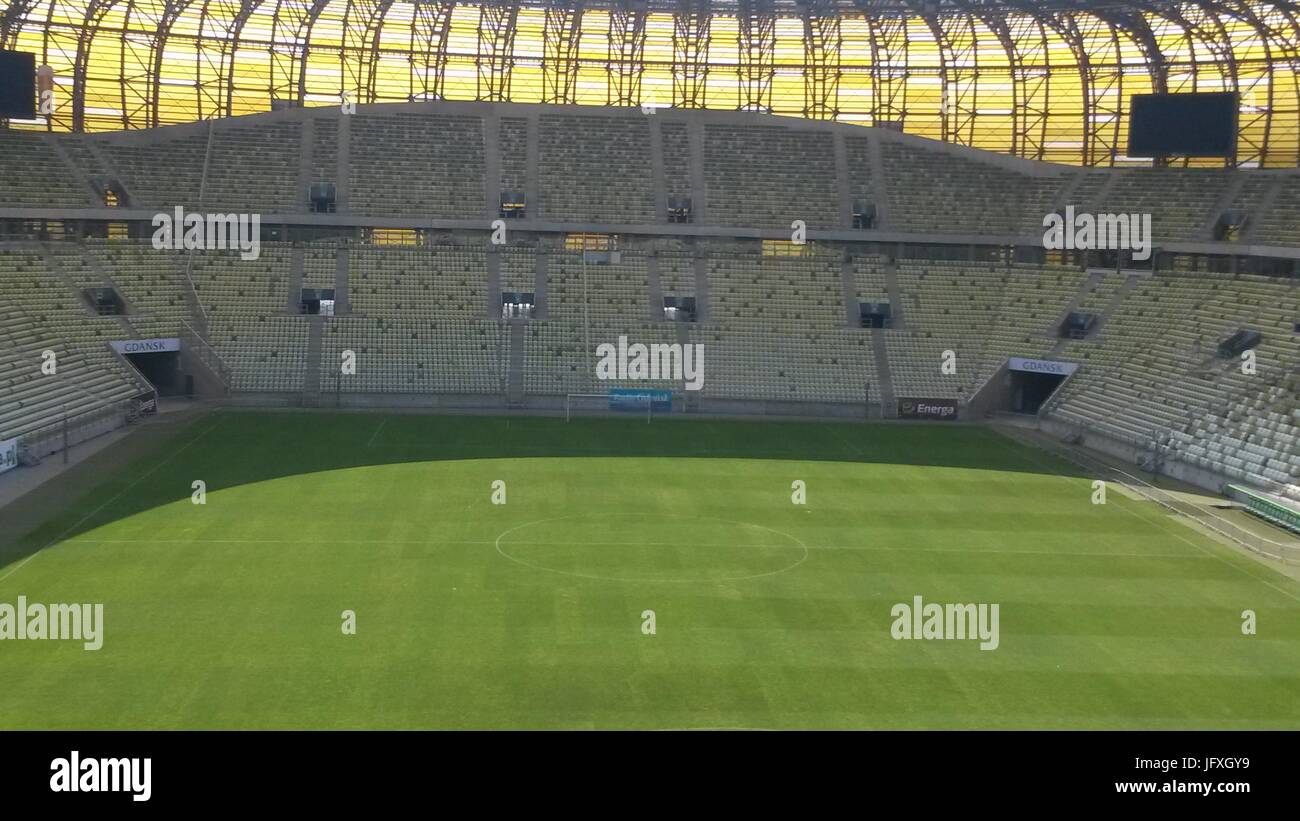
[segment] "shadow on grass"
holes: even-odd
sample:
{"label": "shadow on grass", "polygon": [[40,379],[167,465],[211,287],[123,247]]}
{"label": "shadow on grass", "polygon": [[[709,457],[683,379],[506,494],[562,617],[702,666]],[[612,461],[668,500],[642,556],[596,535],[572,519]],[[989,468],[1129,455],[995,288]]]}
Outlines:
{"label": "shadow on grass", "polygon": [[50,544],[153,508],[191,497],[193,479],[202,478],[212,490],[304,474],[384,464],[471,459],[562,457],[638,457],[715,458],[846,462],[977,469],[1074,477],[1086,475],[1074,465],[1007,438],[984,426],[892,423],[788,422],[678,418],[647,423],[641,418],[581,418],[570,422],[550,417],[218,410],[171,421],[164,418],[97,454],[0,511],[0,572]]}

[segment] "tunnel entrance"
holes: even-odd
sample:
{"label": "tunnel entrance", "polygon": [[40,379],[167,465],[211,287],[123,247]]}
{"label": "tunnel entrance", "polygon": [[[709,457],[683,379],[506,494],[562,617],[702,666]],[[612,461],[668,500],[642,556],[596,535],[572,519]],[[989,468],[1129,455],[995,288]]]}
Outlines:
{"label": "tunnel entrance", "polygon": [[1037,414],[1062,384],[1077,368],[1077,364],[1073,363],[1012,357],[1008,362],[1009,408],[1012,412],[1033,415]]}

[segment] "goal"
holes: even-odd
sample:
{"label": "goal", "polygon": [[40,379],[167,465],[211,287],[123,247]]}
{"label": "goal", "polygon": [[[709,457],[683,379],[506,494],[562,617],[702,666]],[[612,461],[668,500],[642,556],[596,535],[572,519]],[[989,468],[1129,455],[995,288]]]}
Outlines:
{"label": "goal", "polygon": [[591,413],[607,414],[613,411],[637,412],[643,413],[648,425],[656,414],[670,413],[678,404],[676,394],[663,391],[646,391],[641,393],[626,392],[616,397],[618,408],[610,401],[615,396],[610,393],[575,393],[565,394],[565,417],[567,423],[574,414]]}

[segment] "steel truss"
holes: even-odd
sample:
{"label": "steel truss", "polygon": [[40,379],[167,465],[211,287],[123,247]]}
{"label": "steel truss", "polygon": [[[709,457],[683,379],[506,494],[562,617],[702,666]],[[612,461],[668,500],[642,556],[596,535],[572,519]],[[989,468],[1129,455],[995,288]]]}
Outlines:
{"label": "steel truss", "polygon": [[701,0],[681,0],[673,14],[672,52],[673,106],[683,108],[705,108],[709,65],[708,61],[712,15],[709,5]]}
{"label": "steel truss", "polygon": [[312,29],[330,0],[275,0],[276,5],[273,17],[272,42],[270,46],[271,68],[269,93],[272,103],[280,102],[290,105],[303,105],[306,91],[306,72]]}
{"label": "steel truss", "polygon": [[608,78],[607,89],[607,104],[614,106],[633,106],[641,104],[641,81],[645,70],[644,57],[646,34],[647,11],[645,2],[625,2],[610,7],[607,35],[608,49],[605,67]]}
{"label": "steel truss", "polygon": [[812,119],[836,119],[839,114],[838,98],[841,75],[840,58],[842,44],[841,17],[834,12],[833,3],[823,0],[809,0],[803,12],[803,43],[805,59],[803,116]]}
{"label": "steel truss", "polygon": [[223,116],[232,109],[235,87],[235,50],[241,41],[244,28],[250,16],[264,0],[203,0],[199,19],[199,31],[229,31],[228,37],[214,39],[202,37],[195,42],[195,111],[198,119]]}
{"label": "steel truss", "polygon": [[908,115],[907,100],[908,80],[910,76],[908,14],[888,14],[881,3],[874,0],[863,0],[866,19],[870,29],[870,48],[871,52],[870,77],[873,92],[870,115],[875,124],[895,124],[900,128],[905,128]]}
{"label": "steel truss", "polygon": [[477,82],[476,99],[481,101],[502,102],[510,100],[511,76],[515,61],[514,52],[514,42],[520,5],[491,3],[479,6],[478,45],[475,59]]}
{"label": "steel truss", "polygon": [[553,104],[575,104],[579,69],[579,50],[583,12],[581,0],[571,7],[557,4],[546,7],[543,32],[543,89],[542,102]]}
{"label": "steel truss", "polygon": [[370,103],[376,99],[375,78],[379,54],[379,39],[385,18],[393,4],[393,0],[348,0],[343,20],[343,46],[339,53],[341,83],[340,94],[357,103]]}
{"label": "steel truss", "polygon": [[409,70],[408,101],[444,99],[445,95],[446,68],[448,60],[448,42],[455,3],[445,0],[434,2],[420,2],[414,4],[410,21],[407,58]]}
{"label": "steel truss", "polygon": [[[987,144],[991,130],[1003,135],[1003,149],[1028,158],[1061,158],[1061,116],[1071,117],[1078,162],[1105,165],[1123,159],[1123,118],[1129,94],[1146,91],[1232,90],[1242,94],[1238,163],[1295,166],[1300,160],[1300,7],[1292,0],[895,0],[482,0],[477,5],[457,0],[0,0],[0,47],[37,51],[40,61],[56,65],[56,111],[43,122],[50,130],[149,127],[178,120],[210,118],[347,94],[352,101],[447,99],[449,63],[470,66],[451,93],[491,101],[578,102],[581,71],[605,83],[607,104],[631,106],[653,101],[692,109],[710,105],[887,123],[965,144]],[[655,101],[642,95],[647,66],[672,83],[672,100]],[[520,62],[541,78],[514,91],[511,77]],[[790,62],[790,37],[801,31],[802,62]],[[521,7],[544,22],[520,33]],[[860,56],[844,57],[845,44],[864,41]],[[802,76],[795,87],[778,79],[794,69]]]}
{"label": "steel truss", "polygon": [[979,18],[996,36],[1006,56],[1012,84],[1012,131],[1011,154],[1042,160],[1046,153],[1051,70],[1050,48],[1047,29],[1039,17],[1021,15],[1010,17],[981,13]]}
{"label": "steel truss", "polygon": [[775,74],[776,15],[770,0],[740,0],[737,45],[738,109],[755,111],[772,111],[773,81]]}

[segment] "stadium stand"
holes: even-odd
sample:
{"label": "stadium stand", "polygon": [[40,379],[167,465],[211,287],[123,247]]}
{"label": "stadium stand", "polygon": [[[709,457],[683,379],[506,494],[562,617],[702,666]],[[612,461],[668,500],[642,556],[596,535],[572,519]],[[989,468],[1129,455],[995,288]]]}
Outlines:
{"label": "stadium stand", "polygon": [[295,210],[302,195],[296,191],[298,160],[302,150],[300,125],[295,122],[274,123],[248,128],[215,128],[211,151],[206,164],[208,170],[201,201],[203,207],[221,211],[243,210],[276,213]]}
{"label": "stadium stand", "polygon": [[[4,281],[5,298],[0,306],[0,383],[4,389],[0,397],[0,440],[20,436],[47,427],[66,415],[73,416],[140,395],[145,389],[128,367],[108,346],[108,341],[123,336],[123,329],[114,318],[95,316],[79,297],[70,280],[57,273],[48,258],[39,249],[1,244],[0,249],[0,281]],[[46,350],[54,354],[52,373],[42,372]]]}
{"label": "stadium stand", "polygon": [[311,179],[307,182],[330,181],[337,182],[338,158],[337,136],[338,132],[337,122],[333,118],[317,117],[312,120],[311,167]]}
{"label": "stadium stand", "polygon": [[809,257],[773,257],[752,255],[710,257],[708,263],[712,312],[708,321],[699,326],[711,372],[703,390],[709,396],[732,399],[863,402],[874,371],[863,330],[847,328],[841,294],[838,256]]}
{"label": "stadium stand", "polygon": [[691,161],[691,150],[688,129],[683,122],[661,121],[661,127],[664,184],[666,195],[685,196],[692,194]]}
{"label": "stadium stand", "polygon": [[303,251],[302,288],[313,289],[335,289],[337,282],[337,260],[339,248],[338,243],[326,241],[308,244]]}
{"label": "stadium stand", "polygon": [[697,291],[693,258],[690,254],[679,251],[668,251],[657,254],[661,290],[665,293],[681,297],[695,297]]}
{"label": "stadium stand", "polygon": [[965,346],[977,349],[977,379],[989,378],[1008,357],[1048,358],[1057,341],[1055,323],[1085,280],[1085,276],[1078,270],[1056,266],[1013,264],[998,273],[993,288],[998,297],[997,313],[992,323],[981,332],[978,339],[965,341]]}
{"label": "stadium stand", "polygon": [[[998,277],[989,267],[971,268],[965,263],[903,259],[898,263],[898,279],[904,293],[907,331],[892,330],[888,335],[889,358],[896,392],[900,395],[931,398],[968,398],[985,375],[977,352],[980,339],[996,317],[998,293],[995,287]],[[956,354],[955,373],[945,373],[941,368],[946,350]]]}
{"label": "stadium stand", "polygon": [[[1161,273],[1135,288],[1095,342],[1070,342],[1061,356],[1088,365],[1066,384],[1055,402],[1055,415],[1138,442],[1158,431],[1168,431],[1181,452],[1232,478],[1293,483],[1300,470],[1300,461],[1293,444],[1296,420],[1285,413],[1269,418],[1277,402],[1285,404],[1289,374],[1294,372],[1300,349],[1292,324],[1300,309],[1300,293],[1293,284],[1259,277],[1214,278],[1187,272]],[[1244,375],[1237,358],[1223,359],[1217,355],[1217,344],[1243,326],[1258,330],[1264,335],[1256,351],[1257,375]],[[1254,409],[1264,410],[1268,428],[1249,430],[1257,441],[1230,435]],[[1259,451],[1233,452],[1247,444]]]}
{"label": "stadium stand", "polygon": [[97,135],[93,140],[121,175],[122,181],[131,193],[133,205],[163,207],[178,205],[196,207],[200,204],[208,137],[206,129],[196,130],[193,126],[179,129],[166,129],[151,135],[152,140],[132,134],[126,139]]}
{"label": "stadium stand", "polygon": [[789,229],[793,220],[803,220],[809,229],[838,227],[836,174],[834,164],[834,151],[829,134],[766,126],[709,125],[705,129],[704,167],[710,221],[720,225],[753,225]]}
{"label": "stadium stand", "polygon": [[[89,207],[97,183],[115,178],[135,209],[182,206],[306,216],[301,182],[338,181],[356,225],[330,232],[264,236],[258,260],[234,252],[154,250],[147,229],[96,236],[77,223],[6,221],[8,232],[41,240],[0,244],[0,279],[5,285],[0,436],[47,426],[61,414],[111,405],[141,392],[139,376],[107,347],[108,340],[199,334],[231,369],[235,394],[464,395],[499,402],[515,382],[522,398],[553,397],[633,385],[595,379],[594,347],[624,336],[644,344],[699,343],[707,350],[702,398],[726,407],[859,406],[901,397],[971,400],[1010,356],[1063,360],[1081,365],[1048,404],[1043,417],[1102,432],[1137,447],[1162,435],[1185,462],[1252,485],[1295,484],[1300,476],[1296,404],[1300,306],[1294,277],[1190,270],[1176,244],[1205,241],[1217,209],[1245,211],[1249,243],[1300,244],[1300,197],[1286,172],[1173,168],[1084,170],[989,155],[889,131],[740,114],[624,109],[549,112],[509,105],[364,107],[344,126],[335,110],[300,110],[129,134],[42,135],[0,130],[0,195],[2,207]],[[1152,214],[1157,241],[1175,245],[1149,276],[1130,276],[1085,257],[1013,262],[1005,245],[1035,243],[1045,214],[1066,204],[1099,211]],[[516,235],[502,248],[467,228],[405,229],[404,245],[385,245],[384,217],[463,221],[496,214],[496,190],[526,192],[530,219],[573,222],[594,233],[609,225],[635,225],[625,247],[597,257],[561,247],[561,234]],[[796,218],[815,231],[846,231],[845,202],[879,203],[890,240],[817,238],[806,248],[765,246],[757,236],[782,236]],[[656,208],[657,194],[692,197],[711,234],[676,236]],[[1241,328],[1261,332],[1257,374],[1248,376],[1217,354],[1218,343]],[[340,289],[338,316],[302,316],[291,288]],[[126,308],[122,317],[95,317],[79,293],[89,287],[112,287]],[[536,314],[504,322],[494,304],[499,291],[536,294]],[[894,327],[860,329],[854,302],[894,302]],[[1072,309],[1100,317],[1087,339],[1060,339],[1056,325]],[[56,390],[35,379],[34,355],[53,349],[64,360]],[[697,299],[697,322],[667,322],[658,303],[664,297]],[[356,375],[339,371],[346,350],[357,354]],[[956,374],[940,370],[947,350],[955,354]],[[683,391],[681,382],[666,379],[650,386]],[[941,255],[926,247],[952,234]]]}
{"label": "stadium stand", "polygon": [[[656,193],[693,198],[699,224],[788,230],[796,218],[813,230],[848,229],[842,205],[863,199],[883,207],[883,229],[916,233],[1030,237],[1041,234],[1043,215],[1065,204],[1101,212],[1152,213],[1157,241],[1198,240],[1219,205],[1245,210],[1256,242],[1300,245],[1300,198],[1292,179],[1275,170],[1152,168],[1087,171],[982,152],[881,129],[874,130],[881,163],[873,163],[871,143],[857,126],[806,121],[788,124],[736,114],[715,122],[710,113],[665,109],[649,117],[634,108],[590,109],[591,113],[538,114],[527,106],[496,104],[489,109],[457,104],[447,111],[419,105],[367,106],[350,116],[331,108],[283,112],[134,132],[87,135],[0,131],[0,202],[22,207],[93,205],[97,181],[116,180],[137,207],[200,207],[297,214],[306,208],[304,183],[337,182],[350,214],[459,220],[497,213],[498,203],[486,201],[493,191],[523,191],[531,203],[529,217],[574,223],[657,224],[667,217],[656,212]],[[842,133],[846,166],[842,180],[836,170],[836,139]],[[340,144],[339,117],[349,116],[347,149]],[[1276,198],[1264,196],[1280,175],[1283,180]],[[660,138],[658,152],[652,150],[652,116]],[[485,179],[490,159],[498,174],[492,185]],[[538,143],[535,167],[531,165],[530,140]]]}
{"label": "stadium stand", "polygon": [[350,208],[356,212],[380,215],[413,215],[452,218],[477,213],[473,206],[484,202],[483,124],[480,117],[434,114],[400,113],[389,115],[358,114],[352,116],[350,140]]}
{"label": "stadium stand", "polygon": [[[485,257],[482,248],[409,248],[395,247],[354,248],[350,255],[350,295],[354,315],[330,319],[321,353],[321,385],[327,390],[368,393],[501,393],[501,324],[484,319]],[[351,350],[358,361],[355,374],[342,373],[342,353]]]}
{"label": "stadium stand", "polygon": [[1277,197],[1268,210],[1257,216],[1258,226],[1252,236],[1255,240],[1290,245],[1300,243],[1300,178],[1293,177],[1284,181]]}
{"label": "stadium stand", "polygon": [[547,269],[548,319],[535,325],[528,336],[526,382],[529,392],[545,394],[586,393],[620,387],[641,387],[675,390],[683,389],[680,383],[669,380],[630,382],[626,380],[597,380],[595,370],[595,348],[604,343],[617,345],[621,335],[645,345],[677,343],[675,324],[651,321],[645,256],[625,257],[613,264],[587,263],[582,252],[552,252]]}
{"label": "stadium stand", "polygon": [[1185,239],[1196,238],[1216,203],[1228,185],[1230,174],[1221,169],[1131,169],[1120,172],[1108,195],[1095,209],[1104,213],[1151,214],[1153,235],[1156,240]]}
{"label": "stadium stand", "polygon": [[521,117],[502,117],[499,122],[498,132],[499,176],[501,191],[529,191],[528,167],[529,120]]}
{"label": "stadium stand", "polygon": [[150,243],[138,241],[108,241],[93,238],[86,241],[86,250],[90,259],[98,261],[97,271],[112,272],[108,282],[125,300],[129,309],[127,319],[140,338],[174,337],[180,334],[182,323],[191,321],[191,311],[183,290],[181,267],[185,261],[174,252],[155,250]]}
{"label": "stadium stand", "polygon": [[1040,232],[1042,215],[1051,211],[1054,196],[1064,183],[1064,176],[1032,177],[942,151],[922,149],[911,143],[885,140],[881,146],[887,180],[909,180],[906,186],[891,186],[890,227],[900,230],[939,233],[1016,234],[1027,224]]}
{"label": "stadium stand", "polygon": [[605,117],[541,116],[540,148],[541,211],[547,218],[578,222],[645,223],[655,221],[651,152],[648,127],[644,119]]}
{"label": "stadium stand", "polygon": [[89,204],[88,195],[73,181],[73,177],[46,140],[53,139],[37,134],[0,129],[0,205],[33,207],[84,206]]}
{"label": "stadium stand", "polygon": [[234,371],[233,389],[240,391],[301,391],[307,344],[307,327],[304,317],[287,314],[290,247],[282,243],[262,244],[260,257],[255,260],[242,260],[238,252],[215,251],[194,254],[192,273],[195,287],[210,326],[209,342]]}
{"label": "stadium stand", "polygon": [[850,202],[859,199],[863,199],[879,208],[879,197],[876,189],[873,185],[872,174],[871,146],[869,140],[863,137],[851,137],[845,137],[845,148],[848,176],[846,181]]}

